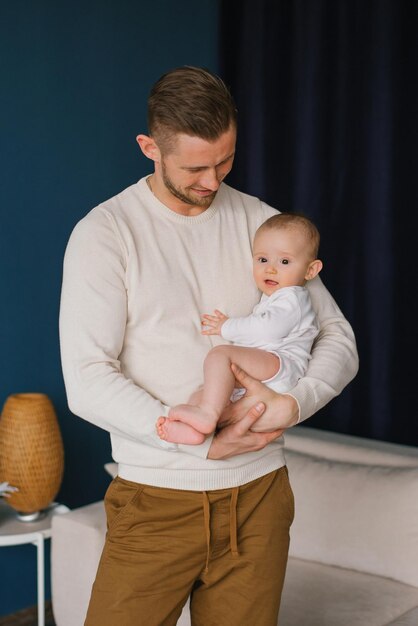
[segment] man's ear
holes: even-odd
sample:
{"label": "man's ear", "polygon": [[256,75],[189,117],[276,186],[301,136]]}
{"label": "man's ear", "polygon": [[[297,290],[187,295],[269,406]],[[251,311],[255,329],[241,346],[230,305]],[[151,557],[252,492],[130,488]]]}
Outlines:
{"label": "man's ear", "polygon": [[136,137],[136,140],[141,150],[145,156],[155,162],[159,162],[161,159],[161,154],[159,149],[153,138],[145,134],[141,134]]}
{"label": "man's ear", "polygon": [[305,280],[312,280],[321,270],[323,266],[322,260],[316,259],[309,264],[307,271],[305,275]]}

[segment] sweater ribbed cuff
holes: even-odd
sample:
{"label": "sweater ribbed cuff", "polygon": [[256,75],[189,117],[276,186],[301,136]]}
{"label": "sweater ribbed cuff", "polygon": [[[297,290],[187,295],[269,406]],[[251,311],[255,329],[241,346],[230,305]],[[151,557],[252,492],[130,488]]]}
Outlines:
{"label": "sweater ribbed cuff", "polygon": [[296,401],[299,408],[299,417],[297,425],[307,419],[315,413],[317,409],[316,408],[317,403],[314,390],[305,379],[301,379],[295,387],[287,392],[285,395],[291,395]]}

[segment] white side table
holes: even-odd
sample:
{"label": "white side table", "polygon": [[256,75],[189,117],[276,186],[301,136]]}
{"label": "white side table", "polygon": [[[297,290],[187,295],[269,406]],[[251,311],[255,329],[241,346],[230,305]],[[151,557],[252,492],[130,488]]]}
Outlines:
{"label": "white side table", "polygon": [[45,580],[44,557],[44,541],[51,537],[51,520],[54,515],[65,513],[69,511],[68,507],[53,502],[46,511],[44,516],[37,521],[29,522],[22,522],[17,519],[15,511],[10,507],[0,497],[0,547],[27,544],[32,544],[36,546],[37,550],[37,593],[38,615],[38,626],[45,626]]}

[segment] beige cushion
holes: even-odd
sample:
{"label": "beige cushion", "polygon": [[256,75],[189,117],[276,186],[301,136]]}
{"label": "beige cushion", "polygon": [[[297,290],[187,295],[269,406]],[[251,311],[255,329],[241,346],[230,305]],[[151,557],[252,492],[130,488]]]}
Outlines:
{"label": "beige cushion", "polygon": [[333,460],[370,465],[394,466],[401,467],[405,466],[418,467],[418,447],[397,444],[326,431],[307,427],[303,425],[287,430],[285,436],[285,448],[291,450]]}
{"label": "beige cushion", "polygon": [[386,626],[417,626],[418,622],[418,608],[415,608],[409,611],[408,611],[401,616],[397,618]]}
{"label": "beige cushion", "polygon": [[373,466],[328,460],[287,450],[286,455],[292,486],[295,494],[296,508],[295,520],[291,530],[290,555],[296,557],[392,578],[407,584],[418,586],[418,468]]}
{"label": "beige cushion", "polygon": [[353,571],[297,559],[289,559],[282,600],[279,622],[280,626],[370,626],[395,625],[416,626],[418,622],[402,621],[402,619],[412,619],[418,603],[418,589],[391,580]]}

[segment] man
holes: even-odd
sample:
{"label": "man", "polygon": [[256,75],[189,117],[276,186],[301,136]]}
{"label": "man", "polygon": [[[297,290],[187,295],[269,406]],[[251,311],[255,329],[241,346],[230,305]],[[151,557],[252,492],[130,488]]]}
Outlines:
{"label": "man", "polygon": [[[283,430],[310,416],[341,391],[357,371],[355,341],[350,327],[318,277],[308,285],[321,330],[306,376],[287,395],[279,395],[235,369],[238,380],[249,392],[223,415],[224,428],[198,446],[169,444],[159,439],[154,426],[159,415],[167,415],[169,407],[184,401],[202,384],[202,366],[206,353],[223,339],[201,335],[200,313],[218,308],[231,316],[247,315],[260,297],[253,283],[251,245],[255,230],[276,211],[260,201],[222,183],[232,166],[236,139],[236,110],[230,94],[221,79],[200,68],[184,67],[165,74],[154,86],[149,97],[148,134],[136,137],[143,154],[154,162],[154,173],[92,210],[74,229],[66,252],[60,324],[63,368],[70,408],[76,414],[110,432],[113,456],[119,465],[119,476],[111,483],[105,499],[109,531],[93,589],[86,626],[174,626],[189,595],[194,626],[257,624],[263,626],[276,624],[287,559],[290,525],[293,518],[293,500],[283,457]],[[251,428],[257,419],[272,432],[253,432]]]}

